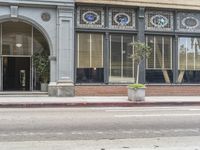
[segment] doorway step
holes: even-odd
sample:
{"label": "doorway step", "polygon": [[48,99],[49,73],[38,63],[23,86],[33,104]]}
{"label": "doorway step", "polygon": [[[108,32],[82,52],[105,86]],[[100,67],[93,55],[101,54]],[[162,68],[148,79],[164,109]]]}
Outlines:
{"label": "doorway step", "polygon": [[25,92],[27,91],[1,91],[0,93],[0,97],[3,96],[13,96],[11,97],[16,96],[21,96],[34,97],[38,96],[39,97],[44,96],[44,97],[48,96],[48,92],[33,91],[30,92],[30,91]]}

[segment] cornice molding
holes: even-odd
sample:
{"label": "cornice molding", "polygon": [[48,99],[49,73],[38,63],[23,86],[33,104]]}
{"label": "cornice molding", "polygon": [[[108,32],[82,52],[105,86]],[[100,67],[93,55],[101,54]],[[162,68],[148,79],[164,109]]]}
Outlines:
{"label": "cornice molding", "polygon": [[75,0],[76,3],[84,3],[106,4],[116,5],[133,6],[151,7],[167,8],[184,9],[200,9],[200,0],[192,0],[188,1],[182,0],[161,0],[163,1],[157,0]]}
{"label": "cornice molding", "polygon": [[74,0],[5,0],[7,1],[3,0],[0,0],[0,4],[5,5],[43,5],[56,6],[54,5],[59,6],[74,6]]}

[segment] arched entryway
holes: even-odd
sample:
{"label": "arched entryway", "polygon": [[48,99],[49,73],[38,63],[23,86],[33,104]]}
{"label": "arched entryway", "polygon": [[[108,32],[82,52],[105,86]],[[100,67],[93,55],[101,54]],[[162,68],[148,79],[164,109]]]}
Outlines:
{"label": "arched entryway", "polygon": [[1,87],[3,91],[27,91],[40,90],[40,84],[43,82],[49,82],[49,72],[50,68],[48,58],[50,54],[49,45],[42,33],[33,26],[29,24],[22,22],[17,22],[7,21],[9,22],[4,22],[0,24],[0,30],[1,34],[0,39],[0,44],[1,66]]}

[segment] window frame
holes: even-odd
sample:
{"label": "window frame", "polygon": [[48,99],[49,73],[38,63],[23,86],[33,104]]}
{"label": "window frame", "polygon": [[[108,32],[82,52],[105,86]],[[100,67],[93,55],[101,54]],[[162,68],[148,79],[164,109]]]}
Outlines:
{"label": "window frame", "polygon": [[[120,82],[111,81],[111,69],[112,71],[111,62],[112,62],[111,57],[111,53],[112,49],[111,45],[112,41],[111,39],[112,35],[116,35],[120,36],[121,42],[121,70],[120,68],[121,72],[120,74],[121,74],[120,78],[123,79],[124,75],[123,74],[124,65],[123,67],[123,44],[124,40],[123,42],[124,36],[126,36],[127,35],[131,37],[132,35],[132,41],[133,43],[136,39],[136,35],[132,34],[125,34],[123,33],[119,34],[121,33],[113,34],[113,33],[109,35],[110,48],[109,49],[109,71],[108,80],[109,78],[108,82],[111,84],[120,84],[133,83],[129,81],[118,81]],[[134,81],[135,75],[134,69],[135,70],[134,64],[135,64],[133,60],[132,59],[132,63],[134,70],[133,68],[132,73],[133,76],[132,77]],[[134,46],[132,49],[134,53]]]}
{"label": "window frame", "polygon": [[[169,70],[173,70],[173,38],[172,36],[160,35],[146,35],[145,37],[146,43],[148,46],[147,42],[148,44],[148,36],[153,36],[154,40],[154,47],[152,51],[154,52],[154,66],[153,68],[149,68],[148,65],[148,59],[146,60],[145,69],[148,70],[153,70],[151,69],[156,70],[165,69]],[[156,41],[155,43],[156,39],[155,41],[156,37],[155,39],[156,36],[161,36],[162,38],[162,67],[158,68],[156,66]],[[170,58],[170,66],[172,67],[168,68],[164,68],[165,64],[164,57],[164,50],[165,52],[164,48],[165,50],[164,45],[164,39],[165,41],[164,37],[170,37],[170,55],[171,53]]]}

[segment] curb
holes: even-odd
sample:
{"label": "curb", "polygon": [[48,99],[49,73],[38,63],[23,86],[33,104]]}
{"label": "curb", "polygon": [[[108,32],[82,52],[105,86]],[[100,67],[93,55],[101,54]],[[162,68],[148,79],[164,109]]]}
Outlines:
{"label": "curb", "polygon": [[200,100],[199,102],[195,101],[191,102],[191,101],[189,102],[101,102],[85,102],[59,103],[0,103],[0,108],[68,108],[85,107],[157,107],[174,106],[200,106]]}

